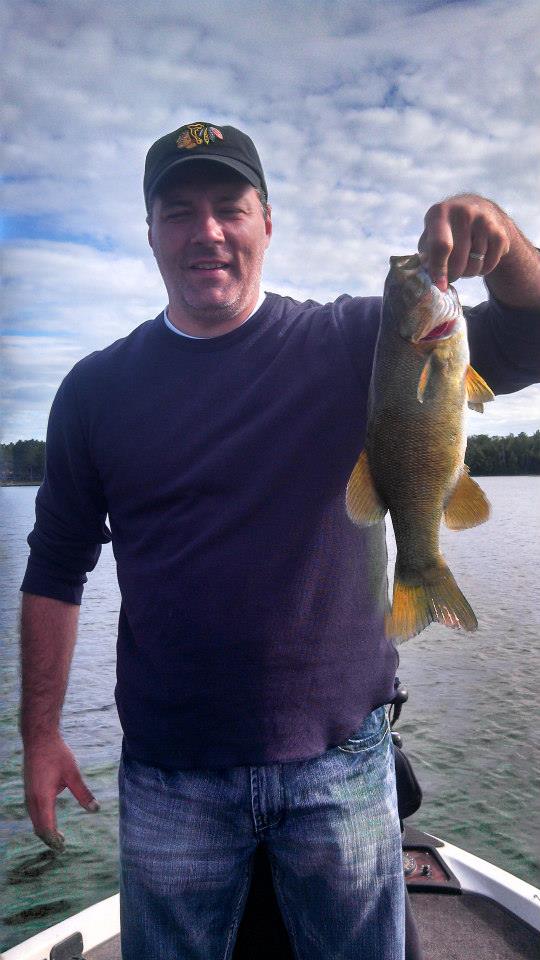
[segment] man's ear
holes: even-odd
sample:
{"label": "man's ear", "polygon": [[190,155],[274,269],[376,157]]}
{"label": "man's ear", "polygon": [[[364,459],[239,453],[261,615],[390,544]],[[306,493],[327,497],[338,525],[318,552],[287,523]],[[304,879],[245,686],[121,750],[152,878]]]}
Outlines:
{"label": "man's ear", "polygon": [[149,214],[146,218],[146,222],[148,227],[147,234],[148,242],[150,247],[153,249],[152,236],[152,226],[151,215]]}
{"label": "man's ear", "polygon": [[273,229],[271,215],[271,205],[267,203],[266,208],[265,226],[266,238],[266,247],[268,247],[272,234]]}

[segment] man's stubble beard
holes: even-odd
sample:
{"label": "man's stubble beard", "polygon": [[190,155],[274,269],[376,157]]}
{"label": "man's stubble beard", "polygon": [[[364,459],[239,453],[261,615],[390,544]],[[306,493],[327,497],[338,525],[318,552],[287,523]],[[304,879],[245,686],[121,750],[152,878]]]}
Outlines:
{"label": "man's stubble beard", "polygon": [[260,289],[264,256],[264,251],[259,258],[257,277],[250,288],[249,295],[245,295],[244,288],[240,288],[236,297],[222,303],[203,306],[193,304],[187,299],[187,295],[182,286],[178,287],[176,301],[185,314],[190,318],[198,322],[213,325],[217,323],[231,321],[245,309],[246,302],[252,299],[253,303],[252,309],[255,307]]}

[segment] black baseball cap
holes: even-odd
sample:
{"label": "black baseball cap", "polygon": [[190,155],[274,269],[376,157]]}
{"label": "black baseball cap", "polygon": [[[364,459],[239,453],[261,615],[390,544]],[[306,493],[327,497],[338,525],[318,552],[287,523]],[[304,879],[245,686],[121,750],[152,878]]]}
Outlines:
{"label": "black baseball cap", "polygon": [[265,202],[268,200],[268,192],[260,158],[253,142],[249,136],[232,126],[219,126],[206,122],[199,121],[186,124],[159,139],[150,147],[146,159],[143,188],[146,206],[148,211],[151,199],[159,184],[166,175],[183,164],[199,160],[210,160],[232,168],[248,180],[256,189],[261,191]]}

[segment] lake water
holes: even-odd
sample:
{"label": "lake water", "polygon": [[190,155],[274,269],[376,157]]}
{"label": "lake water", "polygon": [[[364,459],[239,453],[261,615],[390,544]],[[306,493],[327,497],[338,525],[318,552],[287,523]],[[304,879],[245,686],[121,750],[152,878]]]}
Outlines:
{"label": "lake water", "polygon": [[[400,648],[400,677],[411,693],[398,726],[424,791],[424,805],[410,822],[463,847],[539,886],[540,816],[538,789],[540,782],[540,726],[538,717],[540,629],[540,477],[495,477],[479,479],[492,504],[492,519],[481,527],[458,533],[443,531],[443,549],[454,575],[477,614],[481,628],[474,634],[460,634],[435,625]],[[117,891],[117,771],[121,734],[114,703],[115,641],[119,598],[113,556],[108,546],[86,587],[77,646],[63,716],[63,731],[102,807],[98,815],[85,814],[70,795],[58,798],[58,819],[67,841],[66,853],[57,856],[34,837],[23,803],[21,779],[21,744],[17,729],[18,681],[18,590],[26,562],[26,536],[32,525],[36,487],[0,488],[0,538],[3,569],[0,586],[2,626],[2,704],[0,712],[0,774],[3,854],[1,947],[5,948]],[[395,551],[391,532],[389,538],[390,572]]]}

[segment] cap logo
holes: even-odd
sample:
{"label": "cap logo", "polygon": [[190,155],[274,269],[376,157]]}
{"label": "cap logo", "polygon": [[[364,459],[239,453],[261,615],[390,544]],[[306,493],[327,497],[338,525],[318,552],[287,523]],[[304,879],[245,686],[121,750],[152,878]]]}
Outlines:
{"label": "cap logo", "polygon": [[180,129],[176,144],[179,149],[192,149],[203,144],[207,145],[217,139],[223,140],[223,134],[218,128],[207,125],[201,122],[197,122],[186,125]]}

